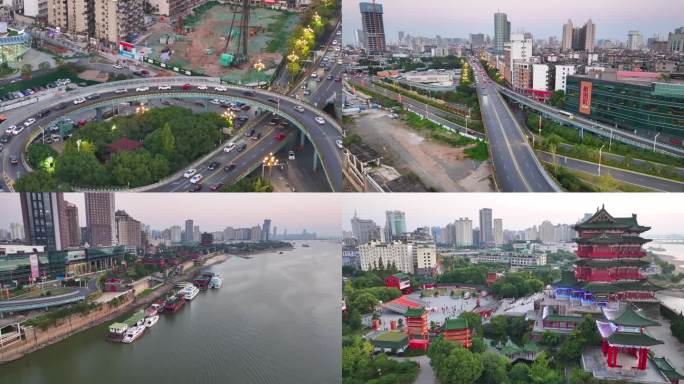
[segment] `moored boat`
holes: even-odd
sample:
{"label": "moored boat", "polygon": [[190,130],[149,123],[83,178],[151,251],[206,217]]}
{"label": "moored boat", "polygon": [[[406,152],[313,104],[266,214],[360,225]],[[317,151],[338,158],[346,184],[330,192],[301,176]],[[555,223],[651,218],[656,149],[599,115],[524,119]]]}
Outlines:
{"label": "moored boat", "polygon": [[172,296],[166,300],[164,307],[165,311],[173,313],[180,309],[184,304],[185,302],[185,298],[181,295],[174,295]]}
{"label": "moored boat", "polygon": [[135,326],[144,319],[144,311],[140,310],[134,313],[128,318],[121,322],[112,323],[109,327],[109,334],[107,338],[108,340],[118,342],[122,341],[126,333],[130,328]]}
{"label": "moored boat", "polygon": [[215,288],[213,289],[221,288],[223,282],[222,278],[218,275],[214,275],[216,276],[212,277],[209,284],[209,288]]}
{"label": "moored boat", "polygon": [[135,326],[128,328],[125,335],[122,340],[123,343],[131,343],[140,337],[144,332],[146,328],[143,326]]}
{"label": "moored boat", "polygon": [[155,316],[147,317],[145,320],[144,325],[146,328],[150,328],[157,323],[159,319],[159,315],[153,315]]}
{"label": "moored boat", "polygon": [[180,291],[179,294],[183,296],[186,300],[191,300],[195,298],[200,291],[198,288],[193,285],[189,285],[191,286],[187,286]]}

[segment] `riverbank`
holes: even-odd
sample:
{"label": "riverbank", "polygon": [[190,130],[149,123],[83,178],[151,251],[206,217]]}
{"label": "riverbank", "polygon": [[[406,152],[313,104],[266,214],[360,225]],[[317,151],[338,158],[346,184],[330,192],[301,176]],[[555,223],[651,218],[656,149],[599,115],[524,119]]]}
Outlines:
{"label": "riverbank", "polygon": [[664,254],[656,253],[654,252],[655,255],[662,260],[671,264],[675,266],[675,270],[680,273],[684,273],[684,260],[679,259],[674,256]]}
{"label": "riverbank", "polygon": [[20,358],[48,346],[59,342],[79,333],[115,319],[126,314],[146,307],[169,293],[178,282],[191,279],[200,269],[223,262],[228,259],[228,255],[222,254],[206,259],[203,263],[194,265],[172,280],[165,282],[163,286],[140,298],[135,296],[141,292],[129,291],[121,300],[121,304],[113,307],[106,303],[102,303],[96,310],[84,315],[72,315],[58,321],[58,323],[43,330],[35,327],[24,328],[24,342],[14,344],[5,348],[0,348],[0,365]]}

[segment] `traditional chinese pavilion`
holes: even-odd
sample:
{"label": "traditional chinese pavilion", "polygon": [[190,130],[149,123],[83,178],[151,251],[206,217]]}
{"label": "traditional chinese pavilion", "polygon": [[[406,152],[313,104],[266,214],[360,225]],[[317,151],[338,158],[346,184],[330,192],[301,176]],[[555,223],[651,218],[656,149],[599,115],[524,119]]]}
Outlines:
{"label": "traditional chinese pavilion", "polygon": [[630,217],[613,217],[602,206],[591,218],[573,227],[579,233],[576,242],[578,246],[576,253],[577,259],[574,275],[575,283],[570,287],[563,287],[555,293],[559,296],[566,296],[588,302],[605,303],[612,301],[655,301],[654,293],[659,288],[647,282],[645,276],[640,273],[639,269],[649,264],[644,258],[647,254],[641,247],[650,240],[640,237],[643,232],[648,231],[650,227],[640,225],[635,214]]}
{"label": "traditional chinese pavilion", "polygon": [[428,350],[429,345],[428,313],[423,306],[419,308],[410,308],[406,310],[405,315],[406,332],[409,339],[409,349],[421,349]]}
{"label": "traditional chinese pavilion", "polygon": [[451,341],[456,342],[460,344],[465,348],[469,349],[471,347],[472,343],[471,331],[466,320],[464,319],[446,319],[443,328],[444,339]]}
{"label": "traditional chinese pavilion", "polygon": [[625,308],[620,310],[611,310],[604,307],[603,311],[606,321],[596,320],[597,326],[602,338],[601,350],[606,358],[607,365],[611,368],[629,368],[639,370],[646,370],[649,354],[649,347],[664,343],[652,337],[645,333],[645,327],[660,325],[656,321],[649,319],[638,313],[631,304]]}

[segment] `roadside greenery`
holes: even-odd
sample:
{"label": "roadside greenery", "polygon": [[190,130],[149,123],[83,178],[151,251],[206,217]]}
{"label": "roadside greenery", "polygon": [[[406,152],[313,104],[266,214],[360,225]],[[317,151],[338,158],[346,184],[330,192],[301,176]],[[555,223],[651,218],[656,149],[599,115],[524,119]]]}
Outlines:
{"label": "roadside greenery", "polygon": [[[560,125],[542,117],[541,135],[544,139],[537,143],[537,147],[552,153],[556,153],[583,160],[598,163],[599,157],[599,147],[604,146],[602,159],[602,164],[619,168],[676,180],[684,181],[684,177],[675,171],[674,167],[684,165],[681,160],[661,153],[651,151],[620,143],[615,140],[611,141],[607,138],[603,138],[585,131],[583,139],[579,130]],[[527,127],[535,134],[539,134],[539,114],[527,112]],[[624,157],[622,161],[615,160],[604,154],[610,153]],[[565,148],[562,143],[573,145],[570,149]],[[647,162],[639,162],[635,159],[643,160]]]}
{"label": "roadside greenery", "polygon": [[464,151],[465,155],[470,158],[477,161],[486,161],[489,156],[487,144],[483,141],[471,139],[446,129],[441,126],[412,112],[407,112],[404,114],[406,123],[411,127],[417,130],[428,130],[430,139],[455,147],[469,146]]}
{"label": "roadside greenery", "polygon": [[[15,187],[19,191],[31,191],[68,190],[73,187],[123,187],[134,188],[154,183],[176,172],[189,163],[216,148],[224,138],[221,128],[231,125],[222,116],[212,113],[193,113],[188,109],[180,107],[169,107],[160,109],[152,109],[146,112],[126,117],[117,117],[107,121],[92,121],[74,132],[74,136],[65,143],[64,151],[58,155],[46,149],[40,144],[33,144],[29,150],[29,159],[40,164],[39,171],[28,174],[19,179]],[[123,138],[139,142],[143,145],[136,150],[111,153],[108,145]],[[41,161],[51,155],[55,161],[44,167]]]}
{"label": "roadside greenery", "polygon": [[301,18],[299,24],[290,35],[287,45],[287,68],[292,78],[295,78],[301,72],[303,61],[308,60],[311,52],[315,49],[317,45],[322,44],[326,29],[330,29],[336,20],[341,8],[341,0],[313,0]]}
{"label": "roadside greenery", "polygon": [[671,320],[670,330],[672,334],[679,342],[684,343],[684,317],[682,314],[678,314],[675,318]]}
{"label": "roadside greenery", "polygon": [[273,192],[274,190],[272,185],[268,181],[263,179],[260,177],[246,177],[231,185],[226,185],[219,189],[220,192]]}
{"label": "roadside greenery", "polygon": [[99,307],[99,304],[89,303],[78,303],[66,307],[50,311],[44,314],[28,320],[23,323],[24,326],[34,326],[44,330],[50,326],[56,324],[59,320],[75,314],[82,315],[86,315]]}

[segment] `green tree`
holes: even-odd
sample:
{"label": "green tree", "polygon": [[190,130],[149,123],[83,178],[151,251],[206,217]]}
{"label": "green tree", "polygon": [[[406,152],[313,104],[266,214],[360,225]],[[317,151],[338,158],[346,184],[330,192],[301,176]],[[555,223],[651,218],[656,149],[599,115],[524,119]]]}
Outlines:
{"label": "green tree", "polygon": [[509,372],[509,377],[512,383],[513,384],[529,384],[529,374],[530,368],[524,363],[517,363],[512,366]]}
{"label": "green tree", "polygon": [[378,299],[370,293],[365,292],[356,296],[353,303],[353,307],[357,309],[362,313],[368,313],[373,312],[375,308],[378,303]]}
{"label": "green tree", "polygon": [[540,344],[547,346],[552,347],[558,346],[561,342],[561,338],[560,335],[554,332],[547,330],[545,330],[541,335],[540,340]]}
{"label": "green tree", "polygon": [[480,315],[476,313],[467,311],[461,313],[458,317],[459,319],[463,319],[467,321],[469,327],[473,330],[474,334],[479,336],[483,335],[482,319]]}
{"label": "green tree", "polygon": [[492,317],[489,324],[491,332],[492,339],[498,342],[505,343],[507,339],[508,327],[508,320],[505,316],[500,315]]}
{"label": "green tree", "polygon": [[481,354],[481,358],[483,366],[483,371],[477,382],[481,384],[508,384],[510,381],[507,372],[507,366],[508,364],[507,359],[498,353],[494,352],[486,352]]}
{"label": "green tree", "polygon": [[36,143],[29,146],[27,152],[27,160],[30,166],[34,169],[40,168],[43,161],[49,157],[56,158],[57,152],[48,145],[40,143]]}
{"label": "green tree", "polygon": [[96,187],[104,185],[109,181],[104,167],[92,152],[86,151],[80,151],[74,148],[69,149],[68,146],[66,152],[56,160],[55,167],[55,175],[59,180],[72,186],[89,187]]}
{"label": "green tree", "polygon": [[51,67],[49,62],[41,62],[38,67],[40,71],[46,71],[50,69],[50,67]]}
{"label": "green tree", "polygon": [[30,78],[33,70],[33,66],[32,65],[27,63],[28,64],[24,64],[21,68],[21,76],[24,78]]}
{"label": "green tree", "polygon": [[166,157],[168,159],[172,159],[175,155],[175,138],[171,129],[171,125],[167,121],[161,129],[161,140],[162,152]]}
{"label": "green tree", "polygon": [[474,353],[481,353],[485,352],[487,348],[486,347],[484,340],[482,337],[474,337],[472,340],[472,344],[470,350]]}
{"label": "green tree", "polygon": [[548,361],[548,357],[545,351],[538,355],[536,359],[530,368],[529,373],[530,383],[535,384],[561,384],[563,381],[560,375],[554,370],[550,366]]}
{"label": "green tree", "polygon": [[549,103],[553,106],[560,108],[564,107],[565,101],[565,92],[561,90],[557,91],[555,91],[551,96]]}
{"label": "green tree", "polygon": [[441,384],[468,384],[475,383],[482,373],[484,369],[481,356],[459,346],[451,351],[444,359],[439,366],[436,367],[435,373]]}
{"label": "green tree", "polygon": [[53,175],[43,170],[39,170],[37,171],[28,173],[19,178],[14,185],[14,189],[19,192],[43,192],[58,191],[58,184]]}

